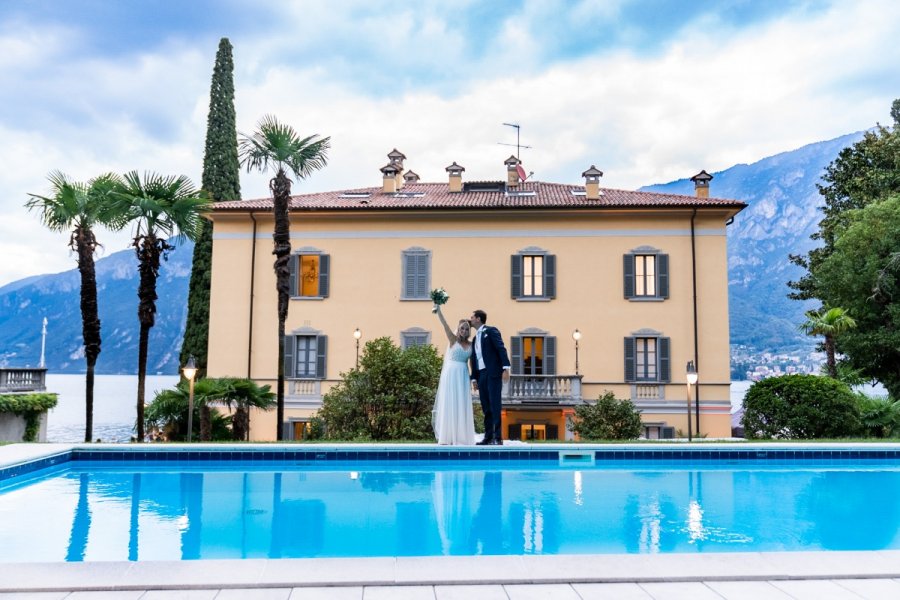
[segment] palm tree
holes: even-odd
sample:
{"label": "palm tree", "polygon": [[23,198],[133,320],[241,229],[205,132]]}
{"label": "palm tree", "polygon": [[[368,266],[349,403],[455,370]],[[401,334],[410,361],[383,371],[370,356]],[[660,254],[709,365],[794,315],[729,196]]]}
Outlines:
{"label": "palm tree", "polygon": [[825,310],[824,308],[820,311],[806,311],[807,320],[800,326],[800,330],[811,336],[824,335],[824,347],[826,354],[826,366],[829,376],[836,379],[838,375],[835,357],[835,338],[850,329],[856,327],[856,322],[845,309],[837,307]]}
{"label": "palm tree", "polygon": [[270,385],[259,386],[256,382],[249,379],[223,378],[217,380],[223,391],[219,400],[232,411],[232,439],[236,441],[246,441],[249,434],[249,412],[252,407],[266,411],[270,410],[275,402],[275,395],[270,390]]}
{"label": "palm tree", "polygon": [[270,166],[276,171],[275,177],[270,180],[270,189],[273,195],[274,229],[273,236],[275,261],[274,268],[276,277],[278,328],[278,358],[276,396],[277,400],[276,439],[283,440],[282,424],[284,419],[284,366],[285,322],[287,317],[290,292],[290,277],[289,260],[291,251],[289,209],[290,211],[291,182],[284,169],[291,171],[297,179],[304,179],[327,164],[327,152],[330,146],[330,137],[320,138],[317,134],[301,138],[292,127],[282,124],[273,116],[265,116],[260,121],[255,132],[250,136],[242,135],[239,144],[240,163],[250,171],[267,172]]}
{"label": "palm tree", "polygon": [[136,440],[142,443],[144,436],[144,404],[146,371],[150,329],[155,325],[156,303],[156,285],[161,262],[173,247],[168,240],[173,237],[195,240],[201,221],[201,214],[208,209],[209,204],[204,195],[196,190],[190,180],[184,176],[165,176],[147,172],[142,179],[135,170],[124,175],[121,184],[114,193],[116,207],[118,212],[125,215],[134,225],[133,245],[139,262],[138,316],[140,324],[138,374]]}
{"label": "palm tree", "polygon": [[77,262],[81,280],[80,297],[83,342],[87,367],[85,386],[85,442],[92,441],[94,378],[95,365],[101,350],[101,327],[98,309],[94,253],[100,245],[94,233],[94,226],[101,225],[116,229],[122,226],[111,208],[108,196],[118,180],[115,175],[106,174],[91,180],[86,184],[75,182],[59,171],[52,171],[48,177],[53,191],[51,196],[32,195],[26,206],[29,210],[39,210],[43,224],[51,230],[58,232],[71,231],[69,246],[77,255]]}

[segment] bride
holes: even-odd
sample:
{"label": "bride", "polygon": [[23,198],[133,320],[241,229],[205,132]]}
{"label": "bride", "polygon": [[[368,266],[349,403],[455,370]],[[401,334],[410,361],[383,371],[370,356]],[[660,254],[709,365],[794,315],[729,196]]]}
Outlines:
{"label": "bride", "polygon": [[470,390],[470,379],[468,363],[472,352],[472,345],[469,340],[470,324],[466,319],[460,320],[455,332],[450,328],[438,306],[435,311],[447,335],[450,345],[445,355],[434,406],[432,424],[438,444],[445,445],[473,445],[475,440],[472,397]]}

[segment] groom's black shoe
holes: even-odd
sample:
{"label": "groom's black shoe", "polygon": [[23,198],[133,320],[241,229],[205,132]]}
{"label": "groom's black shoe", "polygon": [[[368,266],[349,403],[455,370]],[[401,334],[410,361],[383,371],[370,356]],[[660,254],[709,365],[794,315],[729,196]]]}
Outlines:
{"label": "groom's black shoe", "polygon": [[493,441],[489,438],[484,438],[482,441],[476,442],[476,445],[491,445]]}

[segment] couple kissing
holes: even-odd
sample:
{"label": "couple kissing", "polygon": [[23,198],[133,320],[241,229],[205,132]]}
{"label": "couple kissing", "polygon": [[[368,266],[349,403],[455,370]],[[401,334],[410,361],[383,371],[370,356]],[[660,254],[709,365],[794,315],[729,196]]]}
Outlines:
{"label": "couple kissing", "polygon": [[[440,310],[440,306],[436,305],[436,312],[446,332],[450,345],[445,356],[435,401],[433,416],[434,433],[438,443],[444,445],[471,445],[475,443],[474,421],[472,409],[470,385],[478,392],[484,417],[484,439],[477,445],[502,445],[501,423],[502,387],[510,378],[510,361],[499,330],[495,327],[487,325],[487,314],[482,310],[475,310],[469,319],[460,319],[455,331],[451,329]],[[474,337],[470,342],[470,338],[474,329]]]}

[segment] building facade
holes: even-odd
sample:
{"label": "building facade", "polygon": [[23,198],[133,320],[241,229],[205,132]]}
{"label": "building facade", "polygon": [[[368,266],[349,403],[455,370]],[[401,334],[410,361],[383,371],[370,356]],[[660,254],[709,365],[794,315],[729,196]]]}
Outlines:
{"label": "building facade", "polygon": [[[419,183],[417,174],[403,168],[405,157],[394,149],[381,173],[382,186],[294,196],[291,205],[292,274],[290,307],[287,321],[285,439],[301,439],[325,392],[353,367],[367,340],[388,336],[401,346],[432,343],[442,352],[447,343],[430,301],[430,290],[443,286],[451,297],[443,312],[451,325],[480,307],[503,334],[512,363],[512,379],[504,393],[503,434],[514,439],[573,439],[567,427],[577,405],[608,392],[633,400],[641,412],[648,438],[687,434],[689,416],[694,435],[730,436],[730,389],[726,227],[745,203],[708,197],[710,176],[703,172],[694,177],[696,197],[600,188],[601,171],[592,166],[577,185],[527,181],[515,156],[504,162],[504,180],[464,182],[464,168],[453,162],[446,183]],[[265,199],[217,203],[210,217],[214,225],[208,375],[245,377],[274,385],[277,374],[277,322],[272,250],[272,200]],[[252,414],[250,439],[274,439],[277,426],[274,412]],[[688,390],[685,366],[692,360],[698,381]]]}

